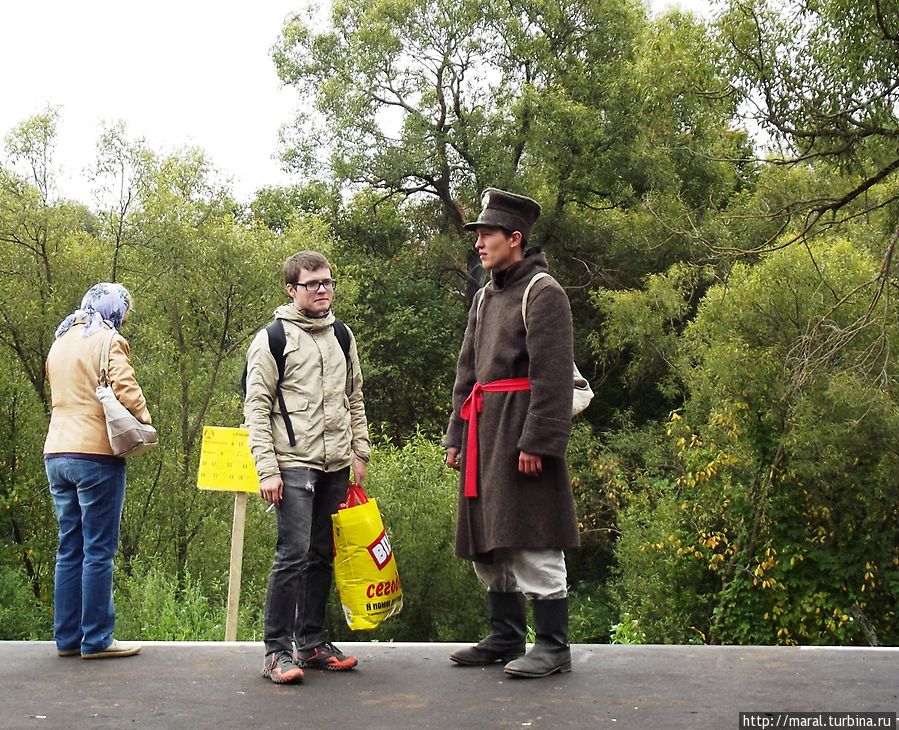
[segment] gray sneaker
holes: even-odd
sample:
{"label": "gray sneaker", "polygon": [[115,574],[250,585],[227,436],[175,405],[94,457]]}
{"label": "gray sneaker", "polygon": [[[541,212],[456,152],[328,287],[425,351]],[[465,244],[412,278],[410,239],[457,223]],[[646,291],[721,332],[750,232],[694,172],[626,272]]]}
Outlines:
{"label": "gray sneaker", "polygon": [[262,672],[263,676],[278,684],[298,683],[302,681],[304,674],[303,670],[296,664],[290,651],[283,650],[267,655]]}
{"label": "gray sneaker", "polygon": [[352,669],[359,663],[356,657],[344,655],[331,641],[323,644],[310,650],[301,650],[297,652],[298,663],[305,668],[325,669],[331,671],[344,671]]}

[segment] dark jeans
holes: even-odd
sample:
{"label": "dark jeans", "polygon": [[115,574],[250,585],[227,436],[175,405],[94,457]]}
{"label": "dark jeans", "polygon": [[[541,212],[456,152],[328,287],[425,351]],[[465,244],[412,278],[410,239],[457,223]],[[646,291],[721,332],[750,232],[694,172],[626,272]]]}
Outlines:
{"label": "dark jeans", "polygon": [[264,638],[266,654],[283,650],[292,651],[294,642],[299,650],[314,648],[328,641],[328,632],[324,624],[333,573],[333,541],[331,516],[345,498],[349,479],[349,467],[339,471],[328,473],[306,468],[282,469],[283,491],[280,507],[276,509],[278,536],[275,558],[269,577],[264,618]]}

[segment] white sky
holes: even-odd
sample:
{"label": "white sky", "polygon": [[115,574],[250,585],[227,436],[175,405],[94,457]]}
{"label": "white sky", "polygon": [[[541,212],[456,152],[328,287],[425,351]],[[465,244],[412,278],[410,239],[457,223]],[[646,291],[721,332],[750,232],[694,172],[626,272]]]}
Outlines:
{"label": "white sky", "polygon": [[297,0],[257,0],[253,2],[177,0],[0,0],[0,138],[27,118],[52,106],[62,107],[56,161],[64,170],[59,186],[63,195],[91,202],[83,169],[93,162],[102,122],[124,121],[129,138],[145,137],[152,150],[165,154],[187,145],[201,146],[214,166],[231,178],[238,198],[249,198],[260,186],[287,182],[275,157],[279,125],[290,120],[298,99],[290,90],[282,90],[270,54],[286,16],[298,7]]}
{"label": "white sky", "polygon": [[[101,124],[124,121],[129,138],[145,138],[152,150],[164,154],[188,145],[202,147],[211,163],[232,181],[233,191],[240,200],[249,200],[260,186],[290,183],[277,161],[277,129],[292,118],[298,102],[294,91],[281,89],[270,54],[286,16],[305,5],[304,0],[258,0],[249,3],[230,0],[155,0],[149,3],[132,0],[0,0],[0,137],[31,116],[53,105],[61,108],[55,162],[60,171],[59,192],[66,197],[92,202],[85,170],[94,160]],[[712,4],[703,0],[649,0],[655,11],[677,5],[702,13]]]}

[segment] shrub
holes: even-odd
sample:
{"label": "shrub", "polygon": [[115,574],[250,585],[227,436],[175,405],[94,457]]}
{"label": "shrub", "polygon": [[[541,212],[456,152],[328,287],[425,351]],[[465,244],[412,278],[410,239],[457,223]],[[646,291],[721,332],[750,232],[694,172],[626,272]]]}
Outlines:
{"label": "shrub", "polygon": [[53,637],[52,616],[52,607],[38,600],[24,576],[12,566],[0,567],[0,640],[47,640]]}
{"label": "shrub", "polygon": [[185,641],[205,641],[220,640],[224,639],[225,606],[211,604],[201,592],[195,580],[188,576],[181,583],[173,576],[163,571],[154,560],[135,559],[131,564],[130,575],[118,574],[116,595],[117,607],[117,620],[116,633],[121,637],[131,639]]}

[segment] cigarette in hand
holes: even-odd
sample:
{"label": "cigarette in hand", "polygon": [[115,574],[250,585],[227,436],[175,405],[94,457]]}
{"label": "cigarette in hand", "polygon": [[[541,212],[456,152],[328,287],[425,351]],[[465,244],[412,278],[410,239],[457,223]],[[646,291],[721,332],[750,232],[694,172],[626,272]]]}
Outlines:
{"label": "cigarette in hand", "polygon": [[274,502],[271,502],[265,511],[265,513],[269,513],[273,511],[275,507],[275,506]]}

